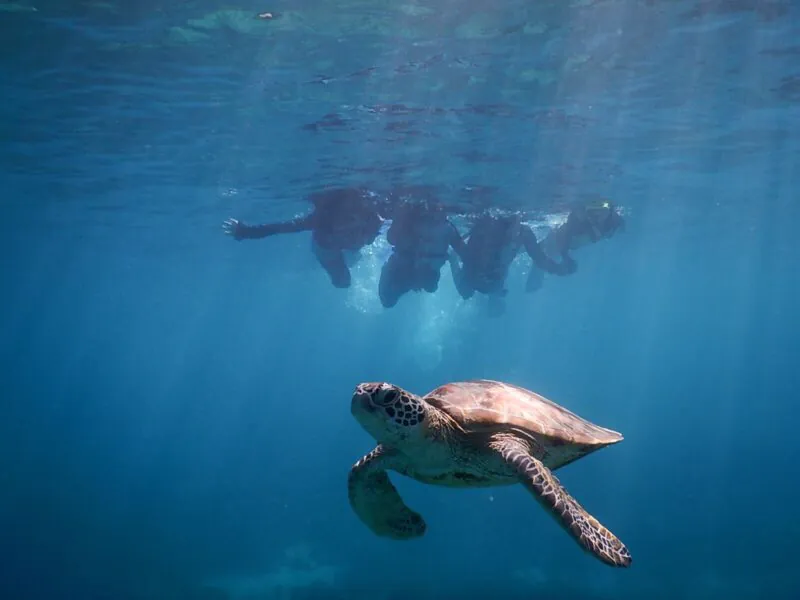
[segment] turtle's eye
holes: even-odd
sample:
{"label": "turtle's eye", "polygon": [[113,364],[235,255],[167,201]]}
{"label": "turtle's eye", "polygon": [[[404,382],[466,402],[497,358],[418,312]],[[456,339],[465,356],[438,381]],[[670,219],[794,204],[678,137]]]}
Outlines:
{"label": "turtle's eye", "polygon": [[388,390],[384,390],[378,393],[375,399],[376,403],[382,406],[387,406],[392,404],[396,401],[398,393],[394,390],[390,389]]}

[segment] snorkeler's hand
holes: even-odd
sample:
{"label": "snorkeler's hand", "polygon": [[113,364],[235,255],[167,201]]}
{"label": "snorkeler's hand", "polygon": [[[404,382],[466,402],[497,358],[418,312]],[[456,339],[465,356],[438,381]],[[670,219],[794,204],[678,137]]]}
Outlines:
{"label": "snorkeler's hand", "polygon": [[229,218],[223,222],[223,230],[226,235],[231,235],[234,239],[238,240],[242,239],[241,235],[241,231],[244,226],[237,219]]}

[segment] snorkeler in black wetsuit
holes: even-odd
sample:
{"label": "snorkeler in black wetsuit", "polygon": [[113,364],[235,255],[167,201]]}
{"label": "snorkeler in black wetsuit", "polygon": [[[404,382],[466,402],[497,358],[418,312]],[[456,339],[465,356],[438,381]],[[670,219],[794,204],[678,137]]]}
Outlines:
{"label": "snorkeler in black wetsuit", "polygon": [[433,294],[438,288],[441,268],[448,258],[448,251],[451,247],[460,255],[464,247],[464,243],[457,229],[448,219],[442,207],[436,204],[418,202],[401,204],[394,208],[392,223],[387,233],[387,239],[393,247],[392,253],[382,269],[379,284],[379,295],[382,305],[387,308],[394,306],[406,292],[423,290]]}
{"label": "snorkeler in black wetsuit", "polygon": [[574,264],[568,261],[560,263],[555,262],[542,251],[532,230],[520,220],[519,216],[515,214],[496,216],[486,214],[479,218],[470,231],[460,266],[455,256],[450,256],[451,271],[459,294],[465,299],[471,298],[476,291],[491,297],[497,310],[503,310],[498,300],[507,294],[505,283],[510,265],[523,247],[538,268],[557,275],[567,275],[574,271]]}
{"label": "snorkeler in black wetsuit", "polygon": [[277,234],[311,231],[313,252],[329,276],[333,285],[338,288],[348,288],[351,283],[351,276],[345,253],[356,252],[373,242],[379,233],[382,223],[374,196],[369,191],[359,188],[340,188],[312,194],[309,198],[315,209],[308,215],[285,222],[249,226],[233,218],[226,220],[223,225],[224,232],[237,240],[262,238]]}
{"label": "snorkeler in black wetsuit", "polygon": [[[569,214],[566,222],[549,233],[540,244],[545,253],[551,257],[560,257],[562,261],[572,263],[574,270],[578,267],[570,255],[570,251],[614,236],[616,232],[625,229],[625,220],[610,200],[600,200],[573,209]],[[534,291],[541,286],[542,274],[539,269],[532,268],[526,286],[527,291]]]}

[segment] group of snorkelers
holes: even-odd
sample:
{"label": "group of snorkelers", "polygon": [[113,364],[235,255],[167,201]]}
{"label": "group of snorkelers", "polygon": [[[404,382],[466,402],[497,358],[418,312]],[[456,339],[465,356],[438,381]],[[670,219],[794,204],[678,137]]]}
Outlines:
{"label": "group of snorkelers", "polygon": [[450,220],[444,207],[437,202],[428,200],[421,202],[397,201],[393,194],[384,196],[363,188],[338,188],[312,194],[309,199],[314,209],[307,215],[285,222],[249,225],[232,218],[224,221],[223,230],[237,240],[258,239],[278,234],[311,231],[312,251],[336,288],[348,288],[351,284],[350,259],[377,238],[386,219],[391,221],[385,236],[393,250],[382,269],[379,284],[379,297],[384,308],[392,307],[409,291],[435,292],[438,288],[441,270],[445,263],[449,263],[456,288],[463,299],[470,299],[476,292],[486,295],[498,311],[502,311],[502,300],[507,294],[506,279],[511,264],[523,247],[533,262],[526,284],[526,291],[531,292],[540,288],[544,272],[559,276],[571,275],[578,268],[569,251],[611,237],[626,224],[611,200],[600,200],[572,209],[564,223],[556,227],[540,242],[531,228],[516,213],[498,214],[486,213],[478,217],[464,238]]}

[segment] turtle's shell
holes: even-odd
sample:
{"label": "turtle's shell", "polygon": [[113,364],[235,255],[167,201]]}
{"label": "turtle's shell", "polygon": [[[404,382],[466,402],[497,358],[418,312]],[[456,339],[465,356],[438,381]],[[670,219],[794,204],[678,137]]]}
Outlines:
{"label": "turtle's shell", "polygon": [[588,451],[621,441],[623,437],[620,433],[595,425],[536,393],[517,386],[491,380],[473,380],[446,384],[432,391],[424,397],[424,401],[444,411],[458,423],[466,432],[486,432],[517,431],[549,446],[573,445],[583,447]]}

